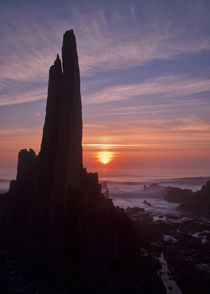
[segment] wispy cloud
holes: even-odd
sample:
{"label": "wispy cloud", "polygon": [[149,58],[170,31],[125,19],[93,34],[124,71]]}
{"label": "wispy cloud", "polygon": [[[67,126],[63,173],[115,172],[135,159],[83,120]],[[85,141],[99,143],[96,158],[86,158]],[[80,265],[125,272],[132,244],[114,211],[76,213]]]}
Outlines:
{"label": "wispy cloud", "polygon": [[[133,121],[128,122],[122,120],[114,122],[115,126],[113,129],[113,122],[111,121],[96,126],[92,124],[85,125],[85,142],[90,142],[94,139],[94,145],[104,145],[105,142],[108,145],[127,145],[126,150],[134,151],[143,150],[147,151],[152,150],[183,150],[205,150],[209,150],[210,146],[210,126],[209,122],[195,117],[190,118],[166,119],[150,119],[139,122]],[[88,143],[89,147],[93,144]],[[130,146],[125,143],[129,142]]]}
{"label": "wispy cloud", "polygon": [[[136,1],[135,5],[127,5],[124,10],[118,11],[117,6],[109,9],[99,8],[92,6],[87,11],[86,7],[79,8],[74,4],[66,2],[63,7],[66,11],[59,14],[56,9],[50,8],[48,10],[49,16],[46,21],[41,7],[34,16],[30,15],[30,7],[25,6],[12,13],[7,10],[2,12],[6,15],[4,16],[1,23],[2,30],[1,57],[1,70],[0,75],[4,73],[4,77],[13,78],[16,73],[16,78],[24,78],[27,76],[43,76],[53,59],[60,45],[63,32],[71,27],[74,27],[77,35],[81,68],[82,73],[86,75],[100,71],[132,66],[141,65],[152,60],[176,58],[181,54],[188,54],[205,50],[210,50],[210,34],[203,31],[203,27],[207,27],[210,23],[208,19],[208,12],[209,6],[202,5],[202,1],[198,1],[199,5],[191,5],[187,15],[179,14],[184,5],[180,9],[177,19],[174,19],[173,10],[176,6],[175,4],[168,8],[167,13],[164,12],[165,5],[160,3],[153,3],[154,10],[148,5],[140,6]],[[10,21],[9,25],[5,21],[5,17],[14,16]],[[144,9],[144,15],[142,15],[142,9]],[[139,18],[135,17],[139,12]],[[54,19],[52,23],[50,17]]]}
{"label": "wispy cloud", "polygon": [[5,79],[0,79],[0,106],[16,104],[35,101],[42,99],[45,99],[47,95],[47,81],[41,82],[33,81],[33,79],[31,80],[27,80]]}
{"label": "wispy cloud", "polygon": [[192,94],[208,91],[210,91],[210,79],[202,79],[185,76],[173,75],[158,77],[151,79],[147,79],[146,81],[139,83],[123,85],[116,85],[109,87],[97,92],[90,95],[86,97],[86,103],[102,103],[130,99],[138,96],[139,97],[147,95],[162,95],[162,98],[167,97],[183,97],[187,95]]}
{"label": "wispy cloud", "polygon": [[98,143],[99,144],[94,143],[96,144],[90,143],[92,144],[84,143],[83,142],[83,146],[88,147],[136,147],[139,145],[135,146],[137,145],[127,144],[100,144]]}
{"label": "wispy cloud", "polygon": [[[165,60],[178,57],[183,54],[187,55],[205,50],[210,50],[210,37],[209,33],[206,29],[210,23],[207,11],[210,11],[210,7],[202,1],[198,1],[197,5],[191,1],[184,3],[174,1],[174,4],[165,6],[165,3],[154,1],[147,5],[147,2],[142,1],[139,5],[136,1],[134,5],[127,5],[124,11],[115,9],[94,11],[94,18],[91,18],[89,14],[84,14],[80,11],[79,15],[82,16],[77,26],[79,41],[79,47],[81,54],[81,62],[82,72],[86,73],[96,71],[141,65],[147,62],[159,59]],[[188,13],[183,13],[187,7]]]}
{"label": "wispy cloud", "polygon": [[[111,76],[113,70],[138,66],[157,60],[167,60],[176,58],[180,56],[210,50],[210,35],[206,28],[210,26],[209,14],[210,8],[205,1],[200,1],[196,4],[190,1],[171,4],[166,7],[164,3],[155,1],[150,6],[147,1],[135,2],[120,6],[118,1],[108,9],[103,6],[87,4],[80,5],[73,2],[64,1],[63,6],[52,6],[45,10],[45,5],[37,6],[31,1],[23,1],[23,5],[17,6],[12,11],[11,6],[2,5],[0,23],[1,27],[0,56],[0,86],[6,79],[30,85],[30,80],[39,83],[47,82],[48,70],[60,48],[63,32],[72,27],[76,31],[82,77],[94,75],[98,72],[110,71]],[[43,98],[43,91],[32,86],[29,90],[17,92],[17,96],[15,99],[9,84],[7,88],[8,94],[1,89],[1,105],[19,103]],[[187,6],[188,14],[183,13]],[[128,93],[129,88],[122,90]],[[117,91],[115,87],[115,93],[117,98]]]}
{"label": "wispy cloud", "polygon": [[[126,84],[103,87],[101,90],[96,91],[93,87],[89,87],[90,94],[86,94],[84,90],[84,104],[105,103],[117,101],[121,101],[137,97],[154,96],[161,95],[161,100],[156,101],[156,105],[160,104],[165,104],[166,102],[163,103],[163,99],[169,97],[182,97],[185,102],[184,96],[202,92],[206,92],[210,91],[210,79],[204,79],[183,75],[169,75],[146,79],[145,81],[133,84]],[[18,81],[11,79],[2,79],[0,82],[1,93],[0,91],[0,106],[33,101],[42,99],[46,99],[47,93],[47,81],[40,83],[29,81]],[[103,80],[97,84],[103,84]],[[155,104],[155,98],[153,102]],[[173,103],[173,99],[172,101],[169,103]],[[183,101],[179,102],[183,104]]]}

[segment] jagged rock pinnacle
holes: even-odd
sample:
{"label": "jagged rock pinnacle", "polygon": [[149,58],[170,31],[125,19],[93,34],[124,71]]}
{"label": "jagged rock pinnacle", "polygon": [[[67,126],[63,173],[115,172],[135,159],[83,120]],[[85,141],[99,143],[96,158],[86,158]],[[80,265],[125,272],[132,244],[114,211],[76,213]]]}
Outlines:
{"label": "jagged rock pinnacle", "polygon": [[46,115],[40,154],[40,194],[51,196],[51,191],[58,197],[65,197],[69,184],[77,184],[82,166],[82,114],[80,88],[80,78],[76,42],[73,30],[65,32],[63,39],[62,54],[63,72],[59,55],[57,55],[54,65],[50,69]]}
{"label": "jagged rock pinnacle", "polygon": [[73,68],[75,68],[75,70],[79,70],[77,69],[78,65],[78,58],[77,54],[76,39],[73,30],[68,30],[70,31],[66,31],[63,37],[62,56],[63,64],[63,68],[64,74],[72,71]]}

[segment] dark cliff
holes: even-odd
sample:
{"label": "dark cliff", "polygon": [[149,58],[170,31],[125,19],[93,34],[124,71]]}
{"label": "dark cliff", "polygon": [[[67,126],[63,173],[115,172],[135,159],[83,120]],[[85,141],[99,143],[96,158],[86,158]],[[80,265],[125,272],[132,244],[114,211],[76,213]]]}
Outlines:
{"label": "dark cliff", "polygon": [[[23,276],[27,276],[34,282],[62,287],[73,293],[165,293],[154,273],[147,270],[147,278],[142,270],[143,262],[140,258],[139,242],[133,229],[131,222],[122,209],[114,207],[111,199],[106,199],[102,193],[97,174],[88,173],[82,164],[82,113],[80,89],[80,78],[76,42],[73,30],[64,33],[62,52],[62,61],[57,57],[49,72],[49,79],[46,115],[40,152],[37,157],[33,150],[22,150],[19,154],[16,180],[11,182],[9,192],[2,196],[0,212],[2,244],[13,249],[21,259],[19,271]],[[149,282],[148,271],[153,279],[153,283]],[[51,293],[48,288],[47,293]]]}

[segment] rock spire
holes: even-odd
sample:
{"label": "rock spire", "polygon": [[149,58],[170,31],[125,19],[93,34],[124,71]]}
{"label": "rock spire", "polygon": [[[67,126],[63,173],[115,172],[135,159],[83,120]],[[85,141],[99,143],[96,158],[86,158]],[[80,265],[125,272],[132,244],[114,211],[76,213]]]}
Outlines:
{"label": "rock spire", "polygon": [[39,156],[40,160],[39,193],[40,197],[66,197],[69,184],[78,185],[80,175],[82,168],[82,113],[80,89],[80,77],[76,41],[73,30],[69,30],[63,35],[62,58],[62,63],[58,54],[53,66],[51,66],[49,73],[48,96],[47,101],[46,114],[41,147]]}

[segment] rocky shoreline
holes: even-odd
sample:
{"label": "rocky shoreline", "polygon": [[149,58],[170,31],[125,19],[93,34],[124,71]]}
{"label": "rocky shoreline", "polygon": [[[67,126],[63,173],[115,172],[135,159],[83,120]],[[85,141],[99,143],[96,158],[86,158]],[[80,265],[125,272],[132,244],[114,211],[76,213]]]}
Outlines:
{"label": "rocky shoreline", "polygon": [[[126,212],[132,221],[136,230],[141,237],[144,254],[152,256],[157,261],[159,261],[163,255],[170,271],[169,280],[175,280],[182,293],[189,293],[193,294],[198,293],[209,293],[210,285],[210,221],[195,214],[191,213],[189,218],[189,213],[184,213],[179,217],[175,216],[157,217],[154,220],[153,216],[142,208],[134,207],[136,208],[127,208]],[[166,293],[180,293],[169,285]],[[165,276],[163,271],[160,275],[164,283]]]}

